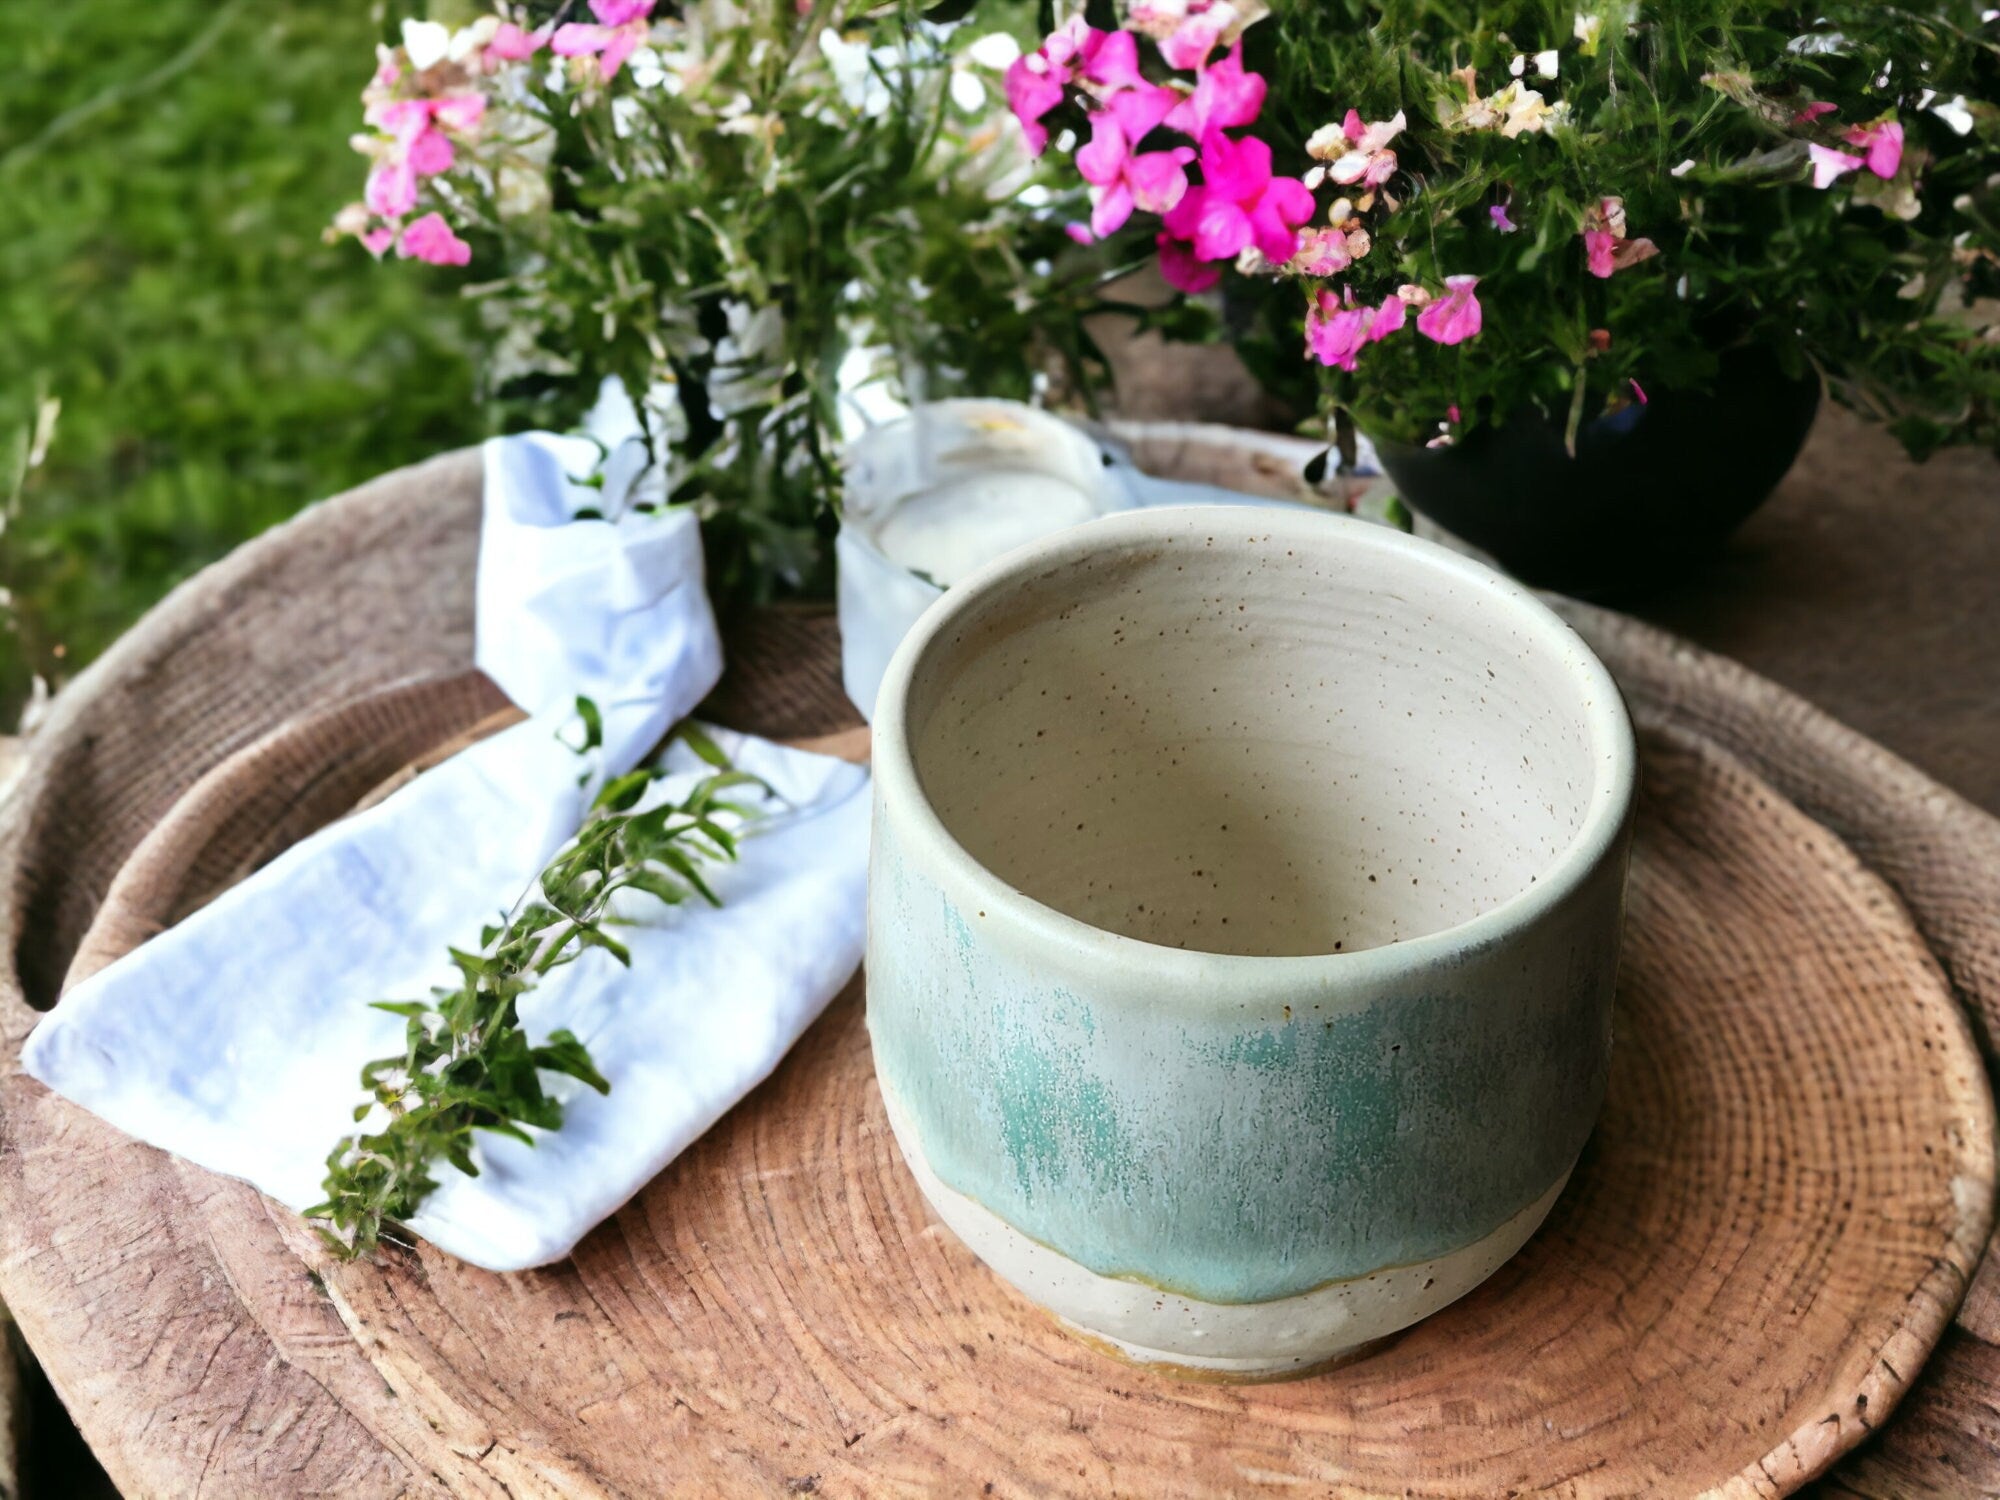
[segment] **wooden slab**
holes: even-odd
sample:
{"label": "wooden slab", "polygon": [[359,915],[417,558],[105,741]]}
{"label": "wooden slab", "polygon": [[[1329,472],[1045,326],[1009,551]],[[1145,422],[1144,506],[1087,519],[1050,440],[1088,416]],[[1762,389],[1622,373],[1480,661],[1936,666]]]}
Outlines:
{"label": "wooden slab", "polygon": [[[1990,1103],[1931,951],[1973,992],[1952,934],[1976,921],[1979,871],[1952,866],[1950,804],[1920,801],[1942,828],[1895,827],[1868,854],[1890,856],[1898,887],[1956,895],[1919,913],[1930,947],[1842,845],[1684,727],[1739,743],[1695,657],[1599,640],[1649,728],[1649,788],[1614,1097],[1593,1153],[1545,1232],[1491,1285],[1362,1366],[1292,1387],[1186,1387],[1109,1364],[1023,1311],[925,1216],[880,1122],[854,996],[839,1001],[771,1082],[556,1270],[490,1277],[427,1251],[371,1268],[325,1268],[296,1222],[251,1191],[132,1143],[9,1068],[0,1079],[0,1288],[106,1465],[130,1494],[631,1494],[959,1492],[1230,1493],[1306,1480],[1307,1493],[1483,1494],[1517,1474],[1566,1494],[1681,1492],[1682,1484],[1777,1494],[1877,1423],[1954,1304],[1991,1198]],[[49,997],[125,856],[204,773],[300,713],[464,660],[476,461],[428,466],[311,514],[187,588],[58,705],[22,790],[0,818],[0,1025],[11,1058],[32,1021],[21,990]],[[1850,774],[1914,817],[1911,795],[1791,699],[1763,701],[1757,765],[1791,784],[1787,755],[1817,758],[1827,806],[1865,808],[1833,783]],[[1978,1413],[1929,1407],[1912,1447],[1876,1454],[1862,1485]],[[1759,1319],[1795,1335],[1785,1368],[1748,1357]],[[1676,1170],[1688,1154],[1707,1169],[1690,1185]],[[1673,942],[1637,935],[1671,918]],[[1470,1356],[1480,1384],[1452,1382]],[[1405,1440],[1427,1468],[1390,1455]]]}
{"label": "wooden slab", "polygon": [[[1822,1469],[1893,1407],[1949,1318],[1986,1234],[1992,1172],[1990,1099],[1964,1023],[1928,953],[1884,889],[1835,841],[1712,745],[1651,727],[1611,1099],[1586,1158],[1544,1232],[1486,1287],[1358,1366],[1305,1383],[1241,1388],[1197,1386],[1121,1366],[1068,1338],[988,1275],[930,1216],[894,1151],[873,1083],[857,986],[840,999],[774,1079],[555,1270],[502,1278],[424,1248],[364,1267],[330,1264],[300,1225],[244,1187],[159,1157],[187,1192],[233,1288],[278,1351],[338,1380],[356,1462],[374,1445],[457,1493],[835,1493],[1217,1493],[1282,1479],[1353,1495],[1783,1493]],[[492,704],[457,678],[409,685],[296,721],[203,777],[127,864],[83,949],[96,959],[206,894],[202,872],[255,865],[297,834],[283,815],[260,848],[240,810],[302,804],[258,790],[289,777],[324,803],[381,775],[382,746],[449,738]]]}

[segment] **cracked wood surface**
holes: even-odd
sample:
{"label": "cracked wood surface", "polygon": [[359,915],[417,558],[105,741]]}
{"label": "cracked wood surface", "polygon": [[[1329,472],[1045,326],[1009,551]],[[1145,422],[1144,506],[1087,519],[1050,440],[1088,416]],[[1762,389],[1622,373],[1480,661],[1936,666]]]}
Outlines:
{"label": "cracked wood surface", "polygon": [[[1193,1492],[1302,1479],[1350,1492],[1465,1494],[1519,1479],[1573,1494],[1682,1491],[1707,1482],[1775,1494],[1878,1425],[1956,1300],[1971,1247],[1951,1248],[1989,1201],[1991,1135],[1963,1129],[1986,1097],[1939,1060],[1969,1057],[1940,977],[1892,899],[1830,838],[1786,808],[1749,816],[1762,784],[1733,756],[1689,735],[1686,683],[1649,746],[1648,824],[1634,896],[1642,924],[1621,1029],[1621,1100],[1548,1230],[1494,1284],[1364,1365],[1298,1386],[1180,1386],[1106,1363],[1028,1315],[932,1223],[894,1155],[871,1084],[855,994],[838,1001],[771,1082],[555,1269],[512,1278],[480,1274],[425,1249],[370,1267],[325,1267],[308,1232],[253,1191],[128,1142],[11,1069],[0,1080],[0,1287],[111,1472],[132,1494],[451,1494],[864,1493],[975,1480],[1003,1493]],[[31,1022],[18,990],[46,999],[123,855],[197,776],[271,727],[330,697],[464,661],[477,468],[460,455],[384,481],[348,516],[304,522],[176,596],[177,628],[115,651],[95,690],[128,694],[119,715],[61,704],[46,733],[72,753],[37,769],[4,818],[9,1052]],[[1990,1273],[1887,1433],[1837,1469],[1829,1494],[1983,1493],[1964,1440],[1992,1421]],[[1747,1332],[1774,1320],[1839,1331],[1796,1369],[1742,1362]],[[1571,1341],[1608,1330],[1639,1352],[1564,1362]],[[809,693],[762,723],[794,737],[814,729]],[[280,655],[253,617],[282,608],[301,648]],[[1728,1038],[1678,1052],[1668,1020],[1692,994],[1689,1040]],[[1677,1150],[1717,1175],[1706,1194],[1679,1183]],[[1999,978],[1966,968],[1961,944],[1945,961],[1962,992]],[[397,561],[365,567],[352,550],[373,531]],[[1421,1475],[1385,1439],[1435,1443]],[[1699,915],[1704,954],[1660,940]],[[1750,765],[1784,786],[1783,757],[1768,744]],[[1746,1188],[1716,1164],[1786,1170]],[[1724,743],[1741,724],[1712,715],[1705,730]],[[1571,1275],[1549,1274],[1549,1255],[1581,1255]],[[1911,1468],[1942,1446],[1958,1467]],[[1984,1408],[1962,1371],[1985,1372]]]}

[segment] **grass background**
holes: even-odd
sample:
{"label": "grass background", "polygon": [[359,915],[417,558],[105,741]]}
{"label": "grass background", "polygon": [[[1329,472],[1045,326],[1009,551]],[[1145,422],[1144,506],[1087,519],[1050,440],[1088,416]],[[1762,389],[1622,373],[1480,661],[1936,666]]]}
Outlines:
{"label": "grass background", "polygon": [[55,684],[85,663],[177,581],[303,505],[388,468],[485,435],[474,389],[470,321],[453,273],[404,262],[374,263],[351,242],[326,245],[320,235],[333,210],[359,195],[363,162],[348,148],[381,20],[367,0],[77,0],[67,5],[0,5],[0,54],[10,61],[0,100],[0,457],[28,427],[39,391],[63,402],[53,446],[0,540],[0,732],[10,731],[37,672]]}

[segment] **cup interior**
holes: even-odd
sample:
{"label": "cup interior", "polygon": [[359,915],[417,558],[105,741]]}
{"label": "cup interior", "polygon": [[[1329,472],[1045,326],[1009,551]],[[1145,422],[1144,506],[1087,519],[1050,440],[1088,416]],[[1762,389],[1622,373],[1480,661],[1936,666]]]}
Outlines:
{"label": "cup interior", "polygon": [[1034,566],[979,585],[925,645],[911,672],[905,726],[917,780],[943,826],[971,857],[1024,895],[1091,926],[1150,943],[1222,954],[1313,955],[1358,951],[1452,928],[1506,902],[1546,876],[1580,835],[1612,772],[1603,697],[1616,691],[1580,641],[1532,597],[1481,567],[1379,527],[1310,514],[1271,523],[1236,509],[1192,508],[1079,528]]}

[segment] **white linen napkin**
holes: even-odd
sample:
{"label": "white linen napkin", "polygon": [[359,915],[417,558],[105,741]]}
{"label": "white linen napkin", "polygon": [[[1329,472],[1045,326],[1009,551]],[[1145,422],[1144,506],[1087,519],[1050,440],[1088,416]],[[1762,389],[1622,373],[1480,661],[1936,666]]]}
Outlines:
{"label": "white linen napkin", "polygon": [[[597,462],[588,441],[534,434],[488,442],[476,599],[476,661],[531,717],[421,776],[377,806],[322,830],[181,923],[69,991],[32,1034],[22,1056],[27,1072],[131,1134],[214,1170],[246,1179],[295,1210],[320,1201],[327,1154],[352,1125],[363,1063],[401,1050],[404,1021],[369,1002],[419,998],[456,979],[447,947],[476,948],[480,929],[514,906],[579,823],[596,784],[633,766],[718,680],[722,650],[704,589],[699,531],[692,514],[627,512],[614,522],[570,519],[601,496],[573,482]],[[531,1148],[482,1132],[477,1179],[440,1167],[441,1185],[410,1226],[443,1249],[495,1271],[557,1260],[762,1078],[858,967],[863,944],[868,826],[867,774],[861,768],[743,736],[717,735],[724,748],[781,794],[772,815],[711,880],[725,907],[635,905],[629,972],[599,949],[549,976],[520,1006],[531,1038],[565,1025],[583,1040],[612,1089],[607,1097],[562,1078],[566,1122]],[[575,732],[578,695],[597,703],[604,723],[596,775],[580,786],[581,761],[560,735]],[[685,789],[684,775],[655,786],[656,796]]]}

